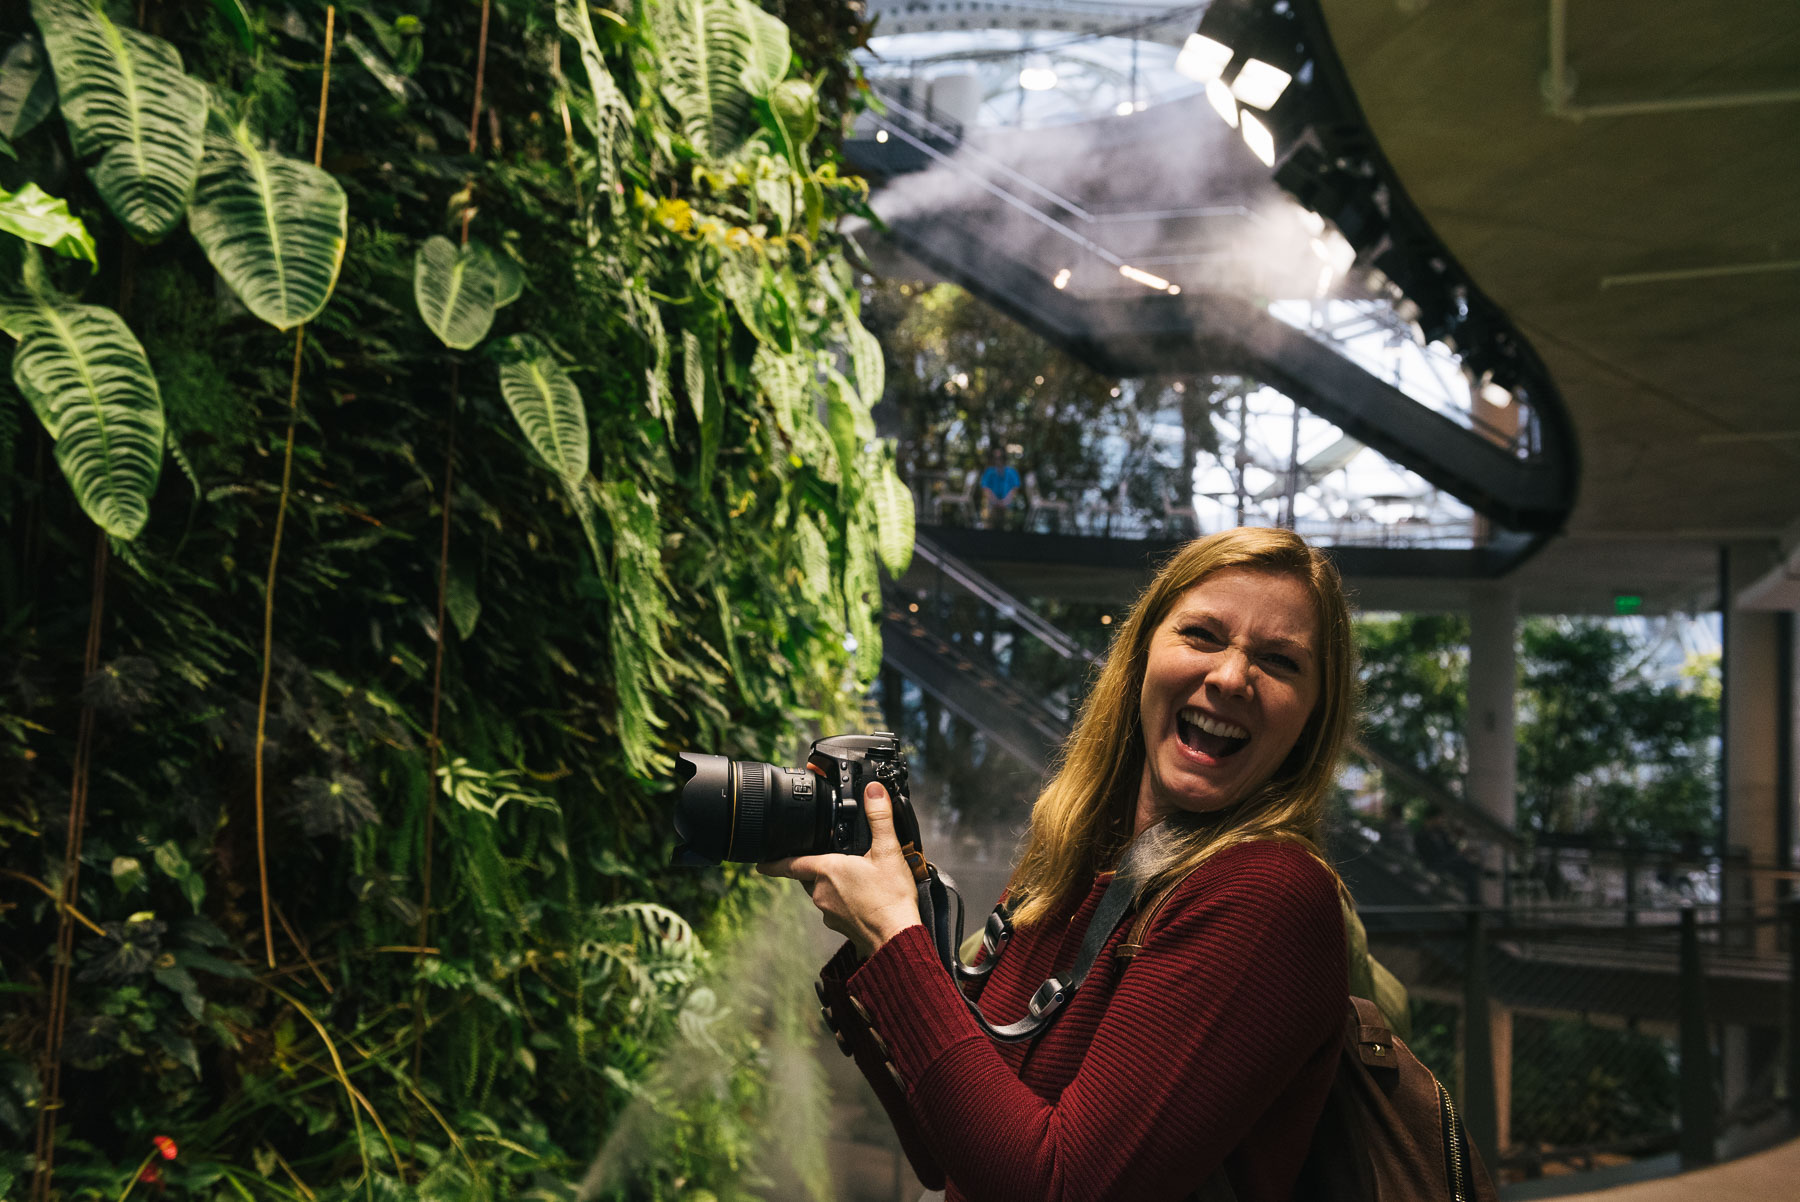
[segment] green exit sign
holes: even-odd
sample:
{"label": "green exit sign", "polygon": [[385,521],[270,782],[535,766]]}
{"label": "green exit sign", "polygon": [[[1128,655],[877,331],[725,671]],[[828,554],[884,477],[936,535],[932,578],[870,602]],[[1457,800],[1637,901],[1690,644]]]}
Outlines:
{"label": "green exit sign", "polygon": [[1641,595],[1619,594],[1614,597],[1615,612],[1620,615],[1627,615],[1639,613],[1643,607],[1643,599]]}

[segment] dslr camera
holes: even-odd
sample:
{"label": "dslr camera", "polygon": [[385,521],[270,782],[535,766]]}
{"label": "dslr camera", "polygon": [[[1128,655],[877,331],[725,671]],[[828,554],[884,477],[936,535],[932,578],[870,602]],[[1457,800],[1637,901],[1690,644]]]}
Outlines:
{"label": "dslr camera", "polygon": [[725,861],[758,862],[819,853],[865,854],[873,841],[862,803],[869,784],[880,782],[892,800],[896,834],[917,878],[924,880],[925,863],[920,846],[920,827],[907,790],[908,771],[898,738],[889,732],[829,736],[813,743],[802,768],[797,769],[709,754],[681,752],[676,763],[680,790],[673,817],[678,840],[673,863],[679,866],[713,866]]}

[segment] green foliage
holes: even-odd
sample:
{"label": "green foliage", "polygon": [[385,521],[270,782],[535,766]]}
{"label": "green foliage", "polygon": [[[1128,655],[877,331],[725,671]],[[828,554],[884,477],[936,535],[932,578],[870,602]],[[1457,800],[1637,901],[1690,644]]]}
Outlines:
{"label": "green foliage", "polygon": [[[1651,668],[1667,629],[1596,620],[1531,618],[1521,623],[1518,646],[1519,824],[1525,832],[1583,833],[1656,845],[1703,844],[1712,834],[1716,801],[1719,716],[1716,663],[1689,664],[1676,678]],[[1465,772],[1468,661],[1466,620],[1458,615],[1410,615],[1358,621],[1365,724],[1371,738],[1446,786],[1454,786]],[[1417,803],[1399,783],[1385,782],[1389,799],[1404,806]]]}
{"label": "green foliage", "polygon": [[0,135],[10,143],[28,134],[56,108],[55,80],[49,69],[41,43],[32,35],[15,40],[0,63]]}
{"label": "green foliage", "polygon": [[89,169],[101,199],[134,236],[151,242],[170,232],[185,211],[200,165],[206,109],[206,90],[182,71],[179,55],[168,43],[117,23],[86,0],[32,0],[32,10],[54,70],[61,108],[77,158],[98,158]]}
{"label": "green foliage", "polygon": [[257,145],[242,122],[225,134],[209,133],[192,207],[188,212],[189,228],[224,281],[256,316],[283,331],[315,318],[326,303],[337,280],[346,244],[347,207],[343,188],[327,173],[307,163],[268,154]]}
{"label": "green foliage", "polygon": [[[1468,622],[1462,615],[1423,615],[1360,618],[1356,624],[1363,695],[1363,725],[1369,739],[1442,786],[1458,789],[1463,770],[1468,687]],[[1424,802],[1400,782],[1383,780],[1384,798],[1389,809],[1416,808]]]}
{"label": "green foliage", "polygon": [[469,350],[487,336],[500,303],[500,269],[498,260],[478,242],[469,242],[459,247],[440,235],[428,239],[419,249],[415,264],[414,299],[421,317],[442,342],[453,349]]}
{"label": "green foliage", "polygon": [[141,344],[115,312],[102,306],[68,304],[38,296],[32,304],[0,308],[0,327],[19,342],[13,354],[12,379],[55,442],[55,455],[83,510],[107,533],[123,539],[134,539],[145,524],[160,472],[165,425],[159,388]]}
{"label": "green foliage", "polygon": [[648,8],[660,58],[659,90],[678,117],[682,133],[698,155],[714,159],[730,159],[756,127],[753,103],[788,72],[787,28],[743,0],[669,0]]}
{"label": "green foliage", "polygon": [[[131,61],[191,71],[236,123],[228,174],[218,131],[183,236],[140,248],[134,227],[106,218],[123,185],[59,171],[85,137],[71,108],[20,133],[0,188],[39,182],[88,225],[101,265],[79,310],[143,347],[195,488],[144,486],[142,529],[108,571],[101,671],[80,677],[93,536],[49,458],[64,451],[0,402],[0,702],[0,849],[9,870],[55,885],[82,705],[94,709],[90,797],[78,909],[101,931],[76,930],[56,1182],[66,1199],[118,1198],[155,1134],[172,1136],[182,1154],[159,1169],[172,1197],[568,1199],[592,1157],[639,1115],[640,1154],[605,1187],[611,1198],[790,1196],[770,1181],[796,1177],[822,1196],[822,1153],[793,1132],[823,1132],[822,1095],[770,1077],[811,1035],[805,972],[738,991],[736,943],[764,938],[769,896],[753,874],[672,872],[666,763],[681,746],[786,761],[818,727],[849,728],[874,665],[877,558],[902,552],[891,451],[872,436],[866,335],[826,282],[848,280],[835,223],[866,195],[838,172],[791,55],[763,15],[738,8],[750,74],[708,74],[709,136],[728,129],[730,154],[694,142],[670,95],[691,95],[658,51],[654,0],[628,22],[585,4],[495,0],[477,156],[465,152],[481,6],[340,5],[324,164],[344,196],[334,282],[303,297],[287,248],[320,266],[330,238],[288,228],[275,152],[311,148],[325,5],[245,3],[242,29],[215,5],[154,6],[160,38],[120,28]],[[22,1182],[58,916],[43,894],[7,877],[8,936],[0,953],[0,1119],[0,1181]],[[277,970],[263,966],[250,795],[265,565],[276,503],[294,340],[272,326],[308,319],[290,502],[279,573],[265,770]],[[419,312],[415,259],[465,213],[499,310],[468,345],[494,344],[500,373],[461,360]],[[441,698],[433,695],[446,457],[454,445]],[[149,113],[154,96],[113,79],[57,78]],[[35,303],[18,302],[16,363],[34,360]],[[799,71],[844,73],[843,43]],[[855,438],[840,442],[820,415],[835,406]],[[701,1062],[706,1073],[675,1083],[669,1066]],[[252,213],[274,226],[250,255]],[[430,779],[433,704],[443,746]],[[0,40],[28,32],[7,15]]]}
{"label": "green foliage", "polygon": [[1522,825],[1536,831],[1589,831],[1601,837],[1671,845],[1705,845],[1712,837],[1717,791],[1719,712],[1715,664],[1672,683],[1644,676],[1645,650],[1614,625],[1590,620],[1528,620],[1521,630],[1520,816]]}
{"label": "green foliage", "polygon": [[29,243],[44,246],[61,256],[82,259],[97,267],[97,260],[93,239],[79,218],[70,213],[65,202],[46,193],[35,184],[29,183],[15,192],[9,193],[0,187],[0,233],[11,234]]}
{"label": "green foliage", "polygon": [[[1100,373],[958,287],[886,280],[868,286],[858,314],[872,333],[854,344],[851,358],[858,392],[888,401],[900,426],[899,453],[906,478],[938,473],[948,493],[960,492],[967,472],[982,470],[992,451],[1018,445],[1014,462],[1021,475],[1035,471],[1040,488],[1049,495],[1072,501],[1090,488],[1122,498],[1160,520],[1165,497],[1187,496],[1196,455],[1216,449],[1211,413],[1243,382],[1233,377],[1205,376],[1125,381]],[[1158,457],[1154,429],[1159,420],[1183,428],[1183,446],[1173,464]]]}
{"label": "green foliage", "polygon": [[589,462],[589,435],[585,408],[579,389],[537,338],[524,334],[511,336],[502,344],[499,362],[499,388],[533,451],[566,485],[577,488],[587,475]]}

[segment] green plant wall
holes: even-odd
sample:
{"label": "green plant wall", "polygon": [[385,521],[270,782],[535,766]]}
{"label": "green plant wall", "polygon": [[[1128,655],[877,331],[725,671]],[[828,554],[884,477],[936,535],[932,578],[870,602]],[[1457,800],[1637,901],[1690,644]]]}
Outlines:
{"label": "green plant wall", "polygon": [[[791,1013],[727,1024],[707,971],[766,906],[747,872],[671,872],[667,770],[682,746],[788,761],[810,733],[857,722],[862,689],[879,665],[878,563],[900,571],[911,549],[911,511],[867,412],[884,385],[836,224],[865,198],[833,156],[857,24],[832,5],[786,7],[805,37],[743,0],[352,0],[331,13],[319,3],[34,0],[0,14],[0,321],[11,362],[0,409],[0,1197],[566,1198],[628,1106],[659,1115],[617,1197],[760,1197],[757,1122],[770,1109],[769,1058],[757,1031],[799,1030]],[[655,1064],[706,1047],[722,1074],[707,1092],[657,1096]],[[59,1011],[59,1107],[44,1110]]]}

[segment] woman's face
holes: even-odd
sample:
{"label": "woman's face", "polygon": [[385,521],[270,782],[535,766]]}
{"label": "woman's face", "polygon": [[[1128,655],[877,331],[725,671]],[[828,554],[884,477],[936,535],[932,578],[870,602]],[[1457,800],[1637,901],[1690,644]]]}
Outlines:
{"label": "woman's face", "polygon": [[1315,608],[1306,585],[1292,575],[1234,567],[1217,572],[1183,593],[1151,635],[1140,701],[1146,755],[1135,826],[1139,832],[1173,811],[1212,812],[1242,800],[1273,775],[1294,747],[1319,698],[1321,677]]}

